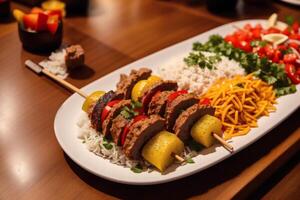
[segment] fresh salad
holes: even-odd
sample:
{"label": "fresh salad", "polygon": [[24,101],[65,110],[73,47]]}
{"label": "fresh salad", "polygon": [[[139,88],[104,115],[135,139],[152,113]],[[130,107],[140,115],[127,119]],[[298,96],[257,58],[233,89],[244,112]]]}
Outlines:
{"label": "fresh salad", "polygon": [[252,73],[264,81],[273,86],[277,96],[280,96],[296,92],[296,88],[295,85],[300,83],[300,39],[299,22],[294,20],[292,17],[286,17],[287,24],[283,23],[279,24],[277,21],[277,14],[270,16],[268,27],[264,28],[261,24],[252,25],[247,23],[244,27],[235,27],[237,30],[231,34],[226,35],[223,39],[220,35],[212,35],[206,43],[195,42],[193,46],[193,50],[185,60],[187,64],[195,63],[200,60],[201,54],[197,54],[194,52],[201,52],[205,51],[215,53],[219,55],[225,56],[240,63],[247,73]]}

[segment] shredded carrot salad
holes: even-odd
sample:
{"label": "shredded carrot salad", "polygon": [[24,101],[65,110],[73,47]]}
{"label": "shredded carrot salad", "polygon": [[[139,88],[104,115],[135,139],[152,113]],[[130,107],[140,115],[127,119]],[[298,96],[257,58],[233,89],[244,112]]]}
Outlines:
{"label": "shredded carrot salad", "polygon": [[223,136],[224,139],[227,140],[235,136],[245,135],[249,132],[251,127],[257,127],[257,119],[262,116],[269,116],[269,112],[274,112],[276,109],[274,105],[276,102],[276,97],[272,87],[266,83],[259,79],[257,79],[251,74],[245,76],[237,76],[232,79],[221,79],[214,83],[204,95],[203,98],[209,98],[211,101],[211,105],[215,107],[216,111],[215,116],[221,119],[223,125],[225,129]]}

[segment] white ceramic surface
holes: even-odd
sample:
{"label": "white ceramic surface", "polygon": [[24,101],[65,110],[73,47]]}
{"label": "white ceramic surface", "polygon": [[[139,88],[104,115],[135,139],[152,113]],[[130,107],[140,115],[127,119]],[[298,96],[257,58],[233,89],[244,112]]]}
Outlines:
{"label": "white ceramic surface", "polygon": [[[81,113],[81,106],[84,99],[76,94],[72,94],[62,105],[57,112],[54,124],[55,134],[60,145],[69,157],[86,170],[96,175],[109,180],[121,183],[141,185],[146,185],[155,184],[172,181],[178,179],[191,175],[207,168],[233,155],[220,146],[215,146],[201,152],[201,154],[194,158],[195,163],[170,169],[169,172],[163,175],[156,171],[150,173],[146,172],[137,174],[132,172],[129,168],[125,168],[111,163],[107,160],[95,155],[87,150],[84,144],[77,138],[78,132],[78,128],[76,124]],[[174,56],[189,52],[191,50],[193,42],[199,41],[203,42],[207,41],[210,35],[215,34],[225,35],[234,31],[233,24],[241,27],[246,23],[254,24],[259,23],[265,24],[266,20],[246,20],[232,23],[221,26],[174,45],[125,66],[97,80],[82,88],[83,92],[90,93],[96,90],[107,90],[115,89],[115,85],[119,78],[120,73],[129,73],[131,69],[135,69],[142,66],[146,66],[154,70],[154,75],[159,65],[165,62]],[[259,127],[252,129],[249,135],[233,138],[231,143],[235,149],[235,153],[241,150],[260,138],[267,133],[278,124],[299,107],[300,103],[300,84],[297,87],[298,93],[285,96],[278,99],[277,111],[268,117],[262,117],[258,123]]]}
{"label": "white ceramic surface", "polygon": [[300,6],[300,0],[281,0],[281,1],[294,5]]}

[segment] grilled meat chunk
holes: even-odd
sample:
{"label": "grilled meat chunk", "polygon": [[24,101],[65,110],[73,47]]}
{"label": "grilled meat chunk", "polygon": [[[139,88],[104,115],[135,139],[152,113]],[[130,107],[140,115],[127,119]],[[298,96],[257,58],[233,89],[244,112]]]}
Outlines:
{"label": "grilled meat chunk", "polygon": [[148,110],[148,108],[150,101],[151,103],[152,98],[156,93],[156,92],[160,91],[160,92],[164,91],[168,91],[177,90],[178,88],[177,82],[171,81],[161,81],[154,85],[150,88],[148,90],[144,91],[144,94],[142,95],[142,99],[139,100],[143,103],[143,106],[144,110],[147,114]]}
{"label": "grilled meat chunk", "polygon": [[166,129],[170,131],[171,132],[173,132],[173,127],[178,116],[186,109],[195,104],[198,104],[199,100],[195,95],[191,94],[183,94],[175,98],[171,103],[167,103],[165,116],[166,122]]}
{"label": "grilled meat chunk", "polygon": [[102,123],[102,132],[105,137],[109,136],[110,135],[110,131],[112,124],[112,122],[116,116],[118,116],[122,110],[122,108],[126,106],[130,106],[131,100],[123,100],[121,101],[112,107],[108,115]]}
{"label": "grilled meat chunk", "polygon": [[184,142],[188,140],[190,136],[190,132],[193,125],[203,116],[207,114],[212,115],[214,115],[215,109],[211,106],[210,106],[195,104],[180,114],[175,123],[174,129],[173,129],[175,134]]}
{"label": "grilled meat chunk", "polygon": [[172,92],[170,91],[162,91],[164,92],[160,92],[154,96],[153,97],[149,105],[148,111],[148,115],[152,115],[155,114],[159,115],[163,117],[164,116],[167,102],[167,100],[169,96]]}
{"label": "grilled meat chunk", "polygon": [[95,130],[100,131],[102,130],[101,121],[101,115],[103,110],[107,103],[114,99],[115,99],[116,95],[114,91],[110,91],[106,93],[105,93],[97,102],[94,107],[90,115],[91,122],[92,126]]}
{"label": "grilled meat chunk", "polygon": [[83,48],[79,45],[72,45],[66,48],[65,62],[68,69],[73,69],[79,66],[80,66],[84,65],[85,55],[84,57],[84,52]]}
{"label": "grilled meat chunk", "polygon": [[124,152],[129,158],[136,159],[140,159],[141,149],[145,143],[157,133],[163,130],[164,130],[164,119],[157,115],[153,115],[143,120],[137,122],[130,126],[123,148],[124,148]]}
{"label": "grilled meat chunk", "polygon": [[134,86],[138,81],[146,79],[150,76],[152,72],[150,69],[146,68],[142,68],[138,70],[132,70],[130,74],[129,75],[123,74],[120,75],[120,79],[118,83],[117,84],[117,88],[116,93],[121,96],[125,99],[130,99],[131,97],[131,93]]}
{"label": "grilled meat chunk", "polygon": [[124,129],[129,122],[130,124],[130,120],[125,118],[122,114],[120,114],[114,119],[113,119],[111,128],[110,130],[112,138],[115,144],[120,145],[121,136]]}

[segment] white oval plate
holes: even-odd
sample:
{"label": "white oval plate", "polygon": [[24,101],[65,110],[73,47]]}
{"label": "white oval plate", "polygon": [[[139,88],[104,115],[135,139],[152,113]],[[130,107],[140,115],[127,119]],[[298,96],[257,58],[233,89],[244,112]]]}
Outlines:
{"label": "white oval plate", "polygon": [[[130,169],[110,163],[109,160],[100,157],[88,151],[84,144],[77,138],[78,132],[78,128],[76,124],[81,113],[81,107],[84,99],[76,94],[72,94],[62,105],[57,112],[55,119],[54,126],[56,137],[60,145],[67,155],[79,165],[88,171],[100,177],[113,181],[126,184],[145,185],[155,184],[167,182],[182,178],[191,175],[207,168],[233,155],[220,146],[216,146],[203,150],[200,154],[193,159],[196,163],[178,167],[163,175],[156,171],[150,173],[146,172],[137,174],[132,172]],[[225,35],[234,31],[233,24],[241,27],[246,23],[254,24],[259,23],[265,24],[267,20],[246,20],[232,23],[221,26],[172,46],[123,67],[91,83],[83,88],[83,92],[90,93],[96,90],[110,90],[115,89],[115,85],[119,79],[120,73],[129,73],[131,69],[136,69],[142,66],[146,66],[156,71],[158,66],[174,56],[189,52],[191,50],[193,42],[199,41],[203,42],[207,41],[210,35],[215,34]],[[260,118],[258,124],[259,128],[252,129],[249,135],[233,138],[231,143],[235,149],[235,153],[241,150],[260,138],[278,124],[299,107],[300,101],[300,88],[298,84],[298,93],[285,96],[278,99],[277,111],[268,117]]]}

